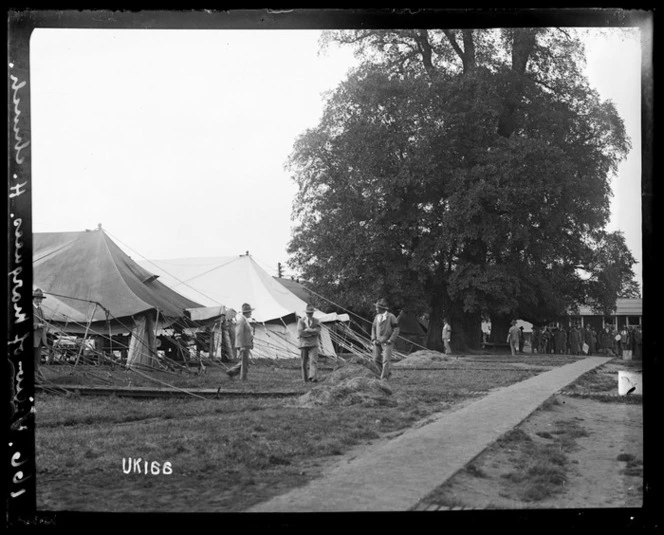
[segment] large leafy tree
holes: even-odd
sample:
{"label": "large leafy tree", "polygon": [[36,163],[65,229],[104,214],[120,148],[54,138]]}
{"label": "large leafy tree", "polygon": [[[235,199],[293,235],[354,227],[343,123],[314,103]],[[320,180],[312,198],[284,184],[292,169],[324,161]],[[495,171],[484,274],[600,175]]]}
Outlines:
{"label": "large leafy tree", "polygon": [[624,297],[631,298],[640,297],[640,289],[634,278],[632,267],[636,262],[626,244],[623,232],[598,232],[592,245],[590,259],[586,265],[589,271],[588,291],[586,302],[599,313],[610,316],[615,308],[616,297]]}
{"label": "large leafy tree", "polygon": [[480,319],[489,316],[496,325],[514,315],[537,321],[557,316],[573,304],[597,295],[600,278],[580,274],[597,271],[598,234],[609,218],[610,178],[629,147],[622,121],[611,102],[602,102],[581,74],[584,53],[580,41],[565,32],[552,29],[513,29],[505,30],[441,30],[359,31],[331,33],[326,38],[355,44],[365,60],[329,98],[321,123],[298,139],[289,164],[300,189],[293,208],[296,224],[289,248],[290,264],[328,293],[358,307],[369,305],[378,296],[386,296],[396,305],[429,315],[429,347],[439,349],[443,315],[452,319],[457,347],[476,347],[480,342]]}

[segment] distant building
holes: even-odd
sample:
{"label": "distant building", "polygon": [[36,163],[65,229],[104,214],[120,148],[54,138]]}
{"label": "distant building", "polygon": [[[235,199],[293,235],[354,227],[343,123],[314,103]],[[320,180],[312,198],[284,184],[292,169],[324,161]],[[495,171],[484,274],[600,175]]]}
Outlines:
{"label": "distant building", "polygon": [[[595,312],[588,306],[580,306],[578,312],[570,312],[565,316],[556,321],[549,322],[549,325],[557,324],[567,328],[573,325],[583,326],[585,327],[592,326],[596,331],[603,330],[606,325],[612,325],[617,331],[624,326],[634,326],[642,324],[643,315],[641,298],[618,298],[614,312],[608,316]],[[521,319],[517,319],[517,324],[519,327],[523,326],[527,341],[532,329],[533,325],[527,321]],[[483,321],[482,326],[485,342],[489,341],[491,330],[491,322]],[[496,340],[492,338],[492,342],[497,342],[497,345],[501,345],[505,341],[501,339]]]}
{"label": "distant building", "polygon": [[592,326],[597,330],[601,330],[607,325],[612,325],[616,330],[620,329],[624,326],[634,326],[642,324],[643,314],[642,298],[618,298],[616,304],[616,308],[610,316],[595,312],[588,306],[580,306],[578,313],[572,312],[568,313],[568,319],[571,324],[577,324],[583,326]]}

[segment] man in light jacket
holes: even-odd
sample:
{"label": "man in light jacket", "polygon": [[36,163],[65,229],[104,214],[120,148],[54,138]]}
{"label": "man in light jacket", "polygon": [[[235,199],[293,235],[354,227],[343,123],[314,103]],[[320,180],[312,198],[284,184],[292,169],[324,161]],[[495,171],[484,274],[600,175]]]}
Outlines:
{"label": "man in light jacket", "polygon": [[373,358],[375,363],[381,370],[381,380],[387,380],[391,374],[390,371],[390,362],[392,354],[394,342],[398,336],[400,331],[398,321],[395,315],[388,311],[388,305],[386,299],[381,299],[375,304],[376,314],[372,326],[372,330],[371,337],[373,345]]}
{"label": "man in light jacket", "polygon": [[451,333],[452,329],[448,319],[444,317],[444,324],[442,332],[442,338],[444,345],[444,353],[447,355],[451,355],[452,351],[450,343],[451,337]]}
{"label": "man in light jacket", "polygon": [[516,319],[511,321],[511,326],[509,329],[507,337],[507,342],[509,343],[512,356],[516,356],[516,354],[519,350],[519,343],[521,332],[517,325]]}
{"label": "man in light jacket", "polygon": [[306,315],[298,320],[298,332],[299,344],[302,361],[302,377],[305,382],[318,382],[317,368],[318,360],[319,343],[321,330],[321,324],[319,320],[313,317],[314,307],[309,304],[306,308]]}
{"label": "man in light jacket", "polygon": [[227,375],[232,378],[240,374],[241,380],[245,381],[247,378],[249,364],[249,360],[253,347],[254,331],[249,322],[253,309],[247,302],[242,305],[242,315],[237,316],[235,330],[235,345],[240,362],[226,371]]}

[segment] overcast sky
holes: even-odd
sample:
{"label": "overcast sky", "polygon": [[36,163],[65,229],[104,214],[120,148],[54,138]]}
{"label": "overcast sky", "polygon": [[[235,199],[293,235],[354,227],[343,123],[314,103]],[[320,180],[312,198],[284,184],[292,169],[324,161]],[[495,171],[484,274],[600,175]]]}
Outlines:
{"label": "overcast sky", "polygon": [[[351,50],[332,47],[320,56],[317,30],[146,30],[36,29],[30,41],[33,177],[33,231],[77,231],[96,228],[98,223],[136,260],[235,255],[248,251],[273,276],[280,261],[285,267],[292,224],[291,206],[297,188],[283,167],[297,137],[318,123],[323,107],[323,93],[334,88],[355,62]],[[588,76],[603,98],[614,101],[631,137],[633,150],[612,182],[614,193],[610,230],[622,230],[636,259],[641,262],[641,212],[640,39],[615,36],[594,39],[588,49]],[[634,267],[641,284],[641,264]]]}

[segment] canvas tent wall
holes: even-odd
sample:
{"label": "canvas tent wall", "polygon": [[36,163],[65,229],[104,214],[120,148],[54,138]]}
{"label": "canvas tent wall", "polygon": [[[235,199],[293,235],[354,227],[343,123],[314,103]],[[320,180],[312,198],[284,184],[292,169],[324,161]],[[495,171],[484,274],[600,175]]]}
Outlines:
{"label": "canvas tent wall", "polygon": [[281,285],[285,287],[295,295],[302,300],[306,302],[314,301],[317,297],[314,292],[309,289],[303,284],[298,281],[291,279],[278,277],[274,276],[273,279],[280,283]]}
{"label": "canvas tent wall", "polygon": [[[249,303],[254,309],[252,316],[255,322],[254,356],[272,358],[299,357],[298,341],[296,329],[297,317],[304,314],[307,303],[275,280],[248,254],[234,257],[215,257],[150,260],[140,262],[143,267],[159,275],[160,280],[177,292],[196,300],[206,307],[223,306],[240,311],[243,303]],[[345,315],[326,314],[318,310],[313,314],[323,322],[320,350],[321,354],[336,357],[328,328],[337,321],[348,321]]]}
{"label": "canvas tent wall", "polygon": [[98,333],[102,336],[129,332],[133,334],[128,359],[128,366],[135,363],[149,365],[156,354],[153,334],[156,321],[161,326],[168,325],[179,318],[183,318],[185,309],[200,307],[199,303],[179,294],[159,281],[157,277],[137,264],[114,243],[101,228],[92,231],[33,233],[33,287],[40,287],[46,294],[42,307],[47,320],[62,331],[73,334]]}

